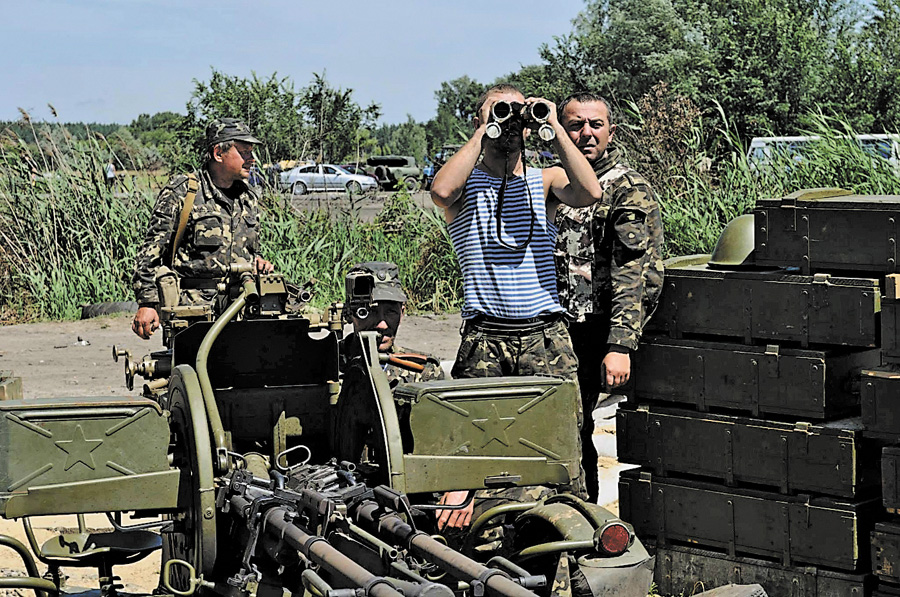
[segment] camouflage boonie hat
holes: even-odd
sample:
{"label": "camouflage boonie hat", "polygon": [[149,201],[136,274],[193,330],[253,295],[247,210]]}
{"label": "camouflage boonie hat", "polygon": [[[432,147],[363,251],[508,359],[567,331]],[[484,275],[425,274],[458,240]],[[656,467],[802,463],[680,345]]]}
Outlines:
{"label": "camouflage boonie hat", "polygon": [[228,141],[240,141],[252,144],[261,144],[262,142],[253,136],[248,126],[243,122],[235,118],[221,118],[213,121],[209,124],[206,130],[206,143],[208,147],[220,143]]}
{"label": "camouflage boonie hat", "polygon": [[399,275],[399,268],[392,262],[366,262],[355,265],[348,273],[346,277],[346,294],[348,303],[358,302],[368,297],[371,302],[385,301],[395,301],[405,303],[408,299],[402,288]]}

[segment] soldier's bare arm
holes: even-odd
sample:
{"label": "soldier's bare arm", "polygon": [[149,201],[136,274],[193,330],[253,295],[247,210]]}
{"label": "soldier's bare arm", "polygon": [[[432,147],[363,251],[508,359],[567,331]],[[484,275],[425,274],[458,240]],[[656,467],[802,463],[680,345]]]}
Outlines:
{"label": "soldier's bare arm", "polygon": [[159,327],[160,323],[159,317],[157,309],[150,307],[140,307],[135,315],[132,325],[132,329],[134,333],[143,339],[149,339]]}
{"label": "soldier's bare arm", "polygon": [[[474,501],[470,501],[465,508],[454,510],[435,510],[438,517],[437,526],[439,531],[443,531],[446,528],[465,528],[470,525],[474,509]],[[443,494],[439,500],[439,504],[455,506],[462,504],[468,499],[469,491],[451,491]]]}
{"label": "soldier's bare arm", "polygon": [[271,274],[274,270],[274,266],[272,263],[256,254],[254,263],[256,272],[262,274]]}
{"label": "soldier's bare arm", "polygon": [[445,218],[449,224],[459,211],[458,201],[461,196],[467,180],[477,163],[482,151],[482,144],[485,137],[485,127],[491,107],[496,101],[496,97],[485,102],[479,115],[476,119],[476,130],[466,144],[448,160],[435,176],[431,188],[431,198],[435,204],[445,210]]}

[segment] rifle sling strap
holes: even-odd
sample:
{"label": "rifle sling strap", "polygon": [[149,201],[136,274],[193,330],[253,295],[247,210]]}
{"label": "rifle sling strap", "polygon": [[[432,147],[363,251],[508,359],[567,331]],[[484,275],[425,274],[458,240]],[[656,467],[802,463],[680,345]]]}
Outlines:
{"label": "rifle sling strap", "polygon": [[189,217],[191,211],[199,188],[199,184],[195,173],[190,173],[187,180],[188,186],[188,191],[185,197],[184,202],[170,254],[170,267],[174,268],[175,255],[183,237]]}

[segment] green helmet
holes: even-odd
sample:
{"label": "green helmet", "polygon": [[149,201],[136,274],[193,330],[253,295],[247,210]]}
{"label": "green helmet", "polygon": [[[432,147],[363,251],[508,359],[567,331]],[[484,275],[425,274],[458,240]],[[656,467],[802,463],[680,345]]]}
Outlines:
{"label": "green helmet", "polygon": [[739,267],[745,265],[752,265],[752,260],[745,264],[755,248],[754,233],[754,217],[751,213],[737,217],[729,222],[721,234],[708,262],[708,267],[725,269]]}

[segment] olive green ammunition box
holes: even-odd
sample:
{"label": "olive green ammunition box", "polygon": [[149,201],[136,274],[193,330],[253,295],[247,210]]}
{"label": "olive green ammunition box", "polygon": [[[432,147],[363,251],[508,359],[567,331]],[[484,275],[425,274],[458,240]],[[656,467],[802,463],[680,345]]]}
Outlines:
{"label": "olive green ammunition box", "polygon": [[896,513],[900,508],[900,446],[886,446],[882,448],[881,461],[882,502],[884,507]]}
{"label": "olive green ammunition box", "polygon": [[0,400],[23,399],[22,379],[18,377],[14,377],[12,371],[0,371]]}
{"label": "olive green ammunition box", "polygon": [[634,354],[634,396],[639,401],[660,401],[693,405],[702,411],[719,408],[754,414],[779,414],[811,419],[824,419],[851,413],[858,408],[859,400],[852,387],[861,369],[876,366],[880,360],[879,350],[815,350],[782,348],[778,346],[748,346],[727,343],[647,336]]}
{"label": "olive green ammunition box", "polygon": [[866,196],[850,195],[825,197],[812,195],[805,200],[801,191],[783,199],[758,200],[755,210],[755,243],[754,260],[757,265],[770,266],[796,266],[805,274],[831,270],[839,270],[872,273],[890,273],[899,271],[897,242],[900,223],[900,196]]}
{"label": "olive green ammunition box", "polygon": [[881,326],[881,347],[884,362],[893,363],[900,363],[900,299],[882,297],[882,303]]}
{"label": "olive green ammunition box", "polygon": [[878,446],[861,440],[861,423],[858,418],[813,425],[806,423],[793,424],[709,414],[699,415],[683,411],[641,407],[636,410],[618,410],[616,419],[617,453],[619,461],[639,465],[659,475],[685,474],[709,477],[730,485],[766,485],[787,493],[807,492],[849,498],[856,497],[860,491],[876,489],[878,481]]}
{"label": "olive green ammunition box", "polygon": [[860,390],[862,422],[867,434],[888,439],[900,439],[900,367],[887,365],[873,369],[866,369],[861,372]]}
{"label": "olive green ammunition box", "polygon": [[451,380],[401,385],[394,390],[394,400],[401,406],[410,405],[409,426],[413,441],[412,451],[403,455],[409,493],[467,488],[546,484],[564,484],[579,474],[580,461],[576,415],[579,397],[574,383],[547,377],[506,377]]}
{"label": "olive green ammunition box", "polygon": [[10,518],[31,515],[114,511],[127,504],[127,510],[155,510],[176,507],[179,471],[168,466],[169,426],[158,403],[140,398],[98,397],[79,397],[0,401],[0,500],[3,516]]}
{"label": "olive green ammunition box", "polygon": [[804,276],[780,272],[728,271],[709,269],[705,266],[689,265],[668,270],[658,310],[650,324],[653,329],[662,329],[675,339],[687,334],[724,336],[741,339],[748,344],[754,341],[798,342],[805,347],[812,344],[876,347],[878,342],[880,302],[879,282],[875,279],[834,277],[827,274]]}
{"label": "olive green ammunition box", "polygon": [[900,522],[894,521],[878,522],[871,534],[871,546],[872,572],[882,580],[893,583],[900,583]]}
{"label": "olive green ammunition box", "polygon": [[900,597],[900,586],[894,586],[887,584],[879,583],[876,589],[871,593],[872,597]]}
{"label": "olive green ammunition box", "polygon": [[731,557],[720,553],[688,547],[666,545],[657,548],[655,581],[657,585],[657,593],[665,595],[690,595],[701,590],[697,585],[701,582],[704,589],[735,583],[746,584],[759,583],[770,597],[865,597],[874,581],[872,575],[849,574],[809,567],[788,567],[757,559],[742,557]]}
{"label": "olive green ammunition box", "polygon": [[881,507],[879,498],[853,502],[834,498],[782,495],[745,489],[735,490],[712,484],[657,477],[637,469],[620,473],[619,492],[621,517],[631,522],[638,537],[654,537],[658,546],[680,541],[724,550],[730,555],[752,555],[775,559],[785,565],[814,564],[845,571],[855,571],[861,560],[867,558],[866,545],[874,518]]}

